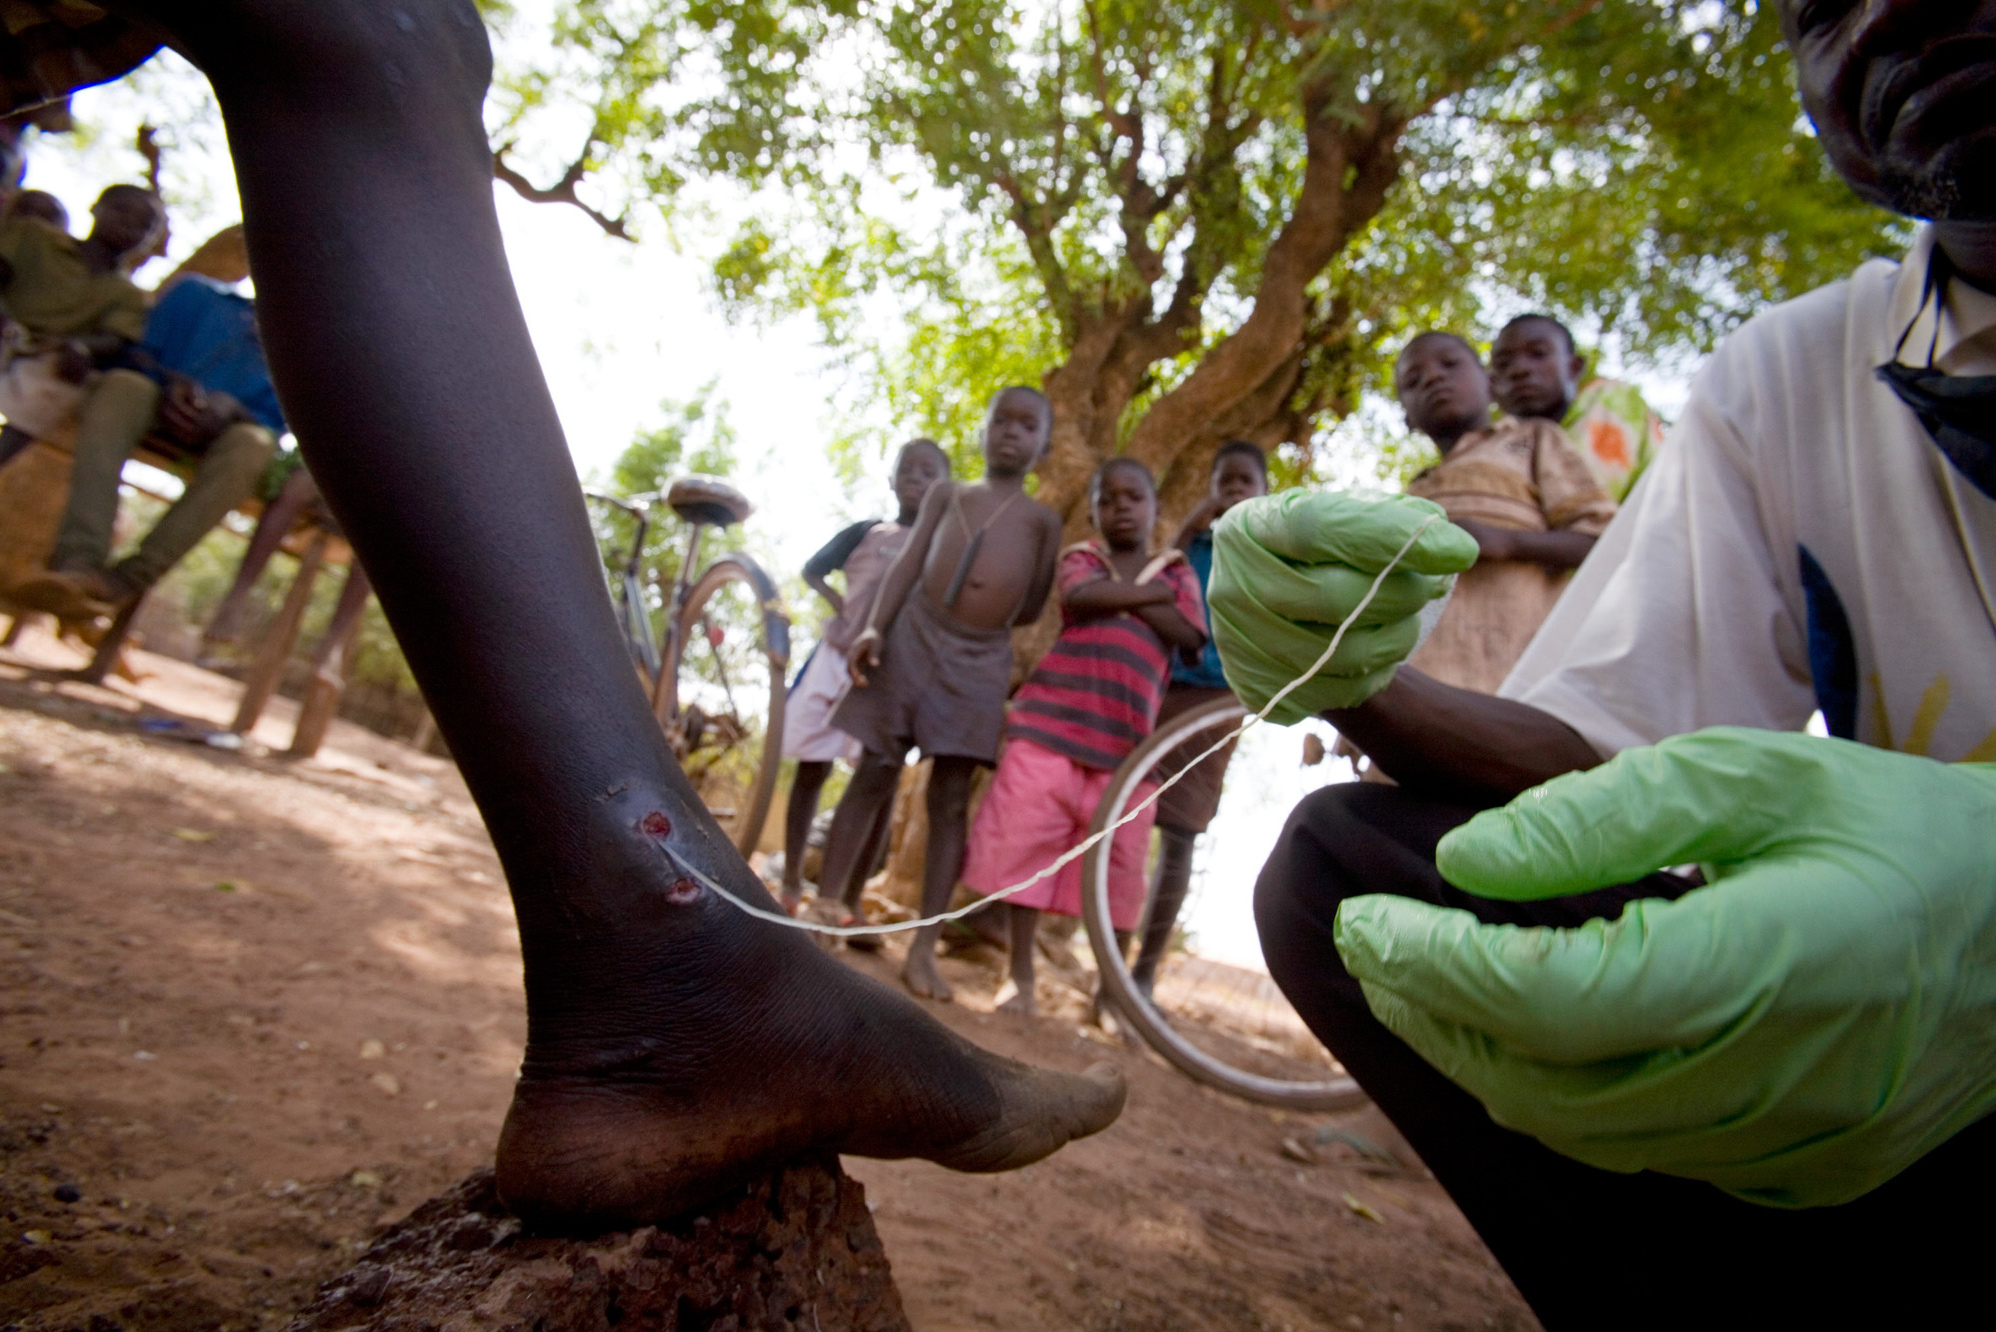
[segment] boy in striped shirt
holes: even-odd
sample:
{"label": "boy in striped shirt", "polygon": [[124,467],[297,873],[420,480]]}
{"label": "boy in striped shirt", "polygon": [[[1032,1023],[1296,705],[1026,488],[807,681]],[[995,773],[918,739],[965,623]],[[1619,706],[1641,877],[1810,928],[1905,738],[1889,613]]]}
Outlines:
{"label": "boy in striped shirt", "polygon": [[[993,893],[1033,876],[1086,837],[1093,815],[1114,770],[1155,725],[1174,650],[1195,657],[1206,641],[1204,605],[1198,580],[1180,552],[1149,553],[1158,504],[1151,474],[1132,458],[1112,458],[1097,471],[1090,485],[1091,512],[1099,537],[1063,551],[1058,573],[1063,627],[1058,638],[1014,698],[1003,756],[975,823],[962,880],[973,892]],[[1011,899],[1011,977],[1018,991],[1000,1007],[1030,1016],[1035,1010],[1033,944],[1041,911],[1077,916],[1082,912],[1079,860]],[[1111,916],[1118,932],[1136,928],[1145,897],[1144,863],[1152,819],[1148,809],[1113,837],[1110,859]]]}

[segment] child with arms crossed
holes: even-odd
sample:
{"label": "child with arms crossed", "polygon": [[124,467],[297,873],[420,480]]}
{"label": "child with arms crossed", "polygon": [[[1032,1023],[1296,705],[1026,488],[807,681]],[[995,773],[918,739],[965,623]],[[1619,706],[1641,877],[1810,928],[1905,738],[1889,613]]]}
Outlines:
{"label": "child with arms crossed", "polygon": [[[974,891],[989,894],[1026,880],[1085,838],[1100,799],[1115,769],[1155,724],[1174,653],[1198,654],[1207,640],[1205,608],[1197,576],[1177,549],[1155,557],[1149,552],[1158,505],[1152,477],[1134,458],[1112,458],[1097,471],[1090,486],[1091,511],[1099,537],[1064,551],[1059,568],[1063,631],[1015,697],[1004,755],[979,814],[962,880]],[[1033,946],[1041,910],[1078,917],[1082,909],[1079,860],[1011,898],[1011,975],[1017,991],[1000,1006],[1028,1016],[1035,1011]],[[1153,816],[1149,809],[1115,833],[1110,847],[1111,919],[1119,934],[1135,929],[1145,901],[1144,863]]]}

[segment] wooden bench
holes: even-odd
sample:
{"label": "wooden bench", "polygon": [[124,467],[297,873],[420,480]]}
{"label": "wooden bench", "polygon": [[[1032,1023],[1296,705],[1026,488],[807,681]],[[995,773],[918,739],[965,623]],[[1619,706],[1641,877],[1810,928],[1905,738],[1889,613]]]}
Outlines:
{"label": "wooden bench", "polygon": [[[277,617],[263,639],[244,679],[244,693],[231,730],[246,735],[261,717],[296,646],[315,583],[326,567],[345,565],[349,574],[331,623],[314,650],[310,677],[289,753],[304,758],[318,752],[345,687],[346,668],[371,589],[343,536],[318,517],[316,506],[308,505],[278,546],[298,561],[298,568]],[[0,469],[0,611],[14,618],[9,637],[18,631],[26,609],[8,599],[6,590],[45,567],[68,497],[72,461],[66,437],[36,441]],[[95,641],[91,663],[66,675],[88,683],[102,684],[115,668],[144,600],[143,596],[128,604]],[[172,473],[193,460],[169,440],[153,437],[143,443],[133,459]],[[260,522],[265,506],[254,498],[237,507],[238,514]],[[128,479],[122,487],[164,501],[168,498]]]}

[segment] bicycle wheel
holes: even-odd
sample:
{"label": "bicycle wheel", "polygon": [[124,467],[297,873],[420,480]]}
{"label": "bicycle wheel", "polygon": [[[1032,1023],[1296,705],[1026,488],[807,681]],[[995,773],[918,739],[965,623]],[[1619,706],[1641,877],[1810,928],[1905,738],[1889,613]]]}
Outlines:
{"label": "bicycle wheel", "polygon": [[[1104,994],[1121,1018],[1171,1064],[1200,1083],[1254,1102],[1307,1111],[1337,1111],[1361,1104],[1367,1099],[1352,1078],[1336,1075],[1328,1053],[1309,1034],[1267,977],[1208,963],[1200,964],[1207,972],[1260,982],[1244,999],[1238,985],[1217,1004],[1182,986],[1178,1005],[1145,997],[1132,977],[1130,962],[1112,927],[1109,888],[1109,839],[1092,847],[1083,860],[1082,895],[1085,920]],[[1225,697],[1163,722],[1117,769],[1092,821],[1091,833],[1110,827],[1141,799],[1150,784],[1165,780],[1181,764],[1238,727],[1248,714],[1239,702]],[[1226,865],[1235,876],[1254,873],[1260,862],[1236,849],[1207,856]],[[1142,939],[1153,902],[1147,898],[1144,918],[1130,938]],[[1159,978],[1157,990],[1165,995],[1173,989],[1169,970]],[[1197,958],[1179,967],[1188,972]]]}
{"label": "bicycle wheel", "polygon": [[754,852],[768,816],[779,771],[789,651],[789,625],[775,583],[753,559],[737,552],[719,558],[696,577],[674,619],[654,699],[654,709],[682,766],[742,855]]}

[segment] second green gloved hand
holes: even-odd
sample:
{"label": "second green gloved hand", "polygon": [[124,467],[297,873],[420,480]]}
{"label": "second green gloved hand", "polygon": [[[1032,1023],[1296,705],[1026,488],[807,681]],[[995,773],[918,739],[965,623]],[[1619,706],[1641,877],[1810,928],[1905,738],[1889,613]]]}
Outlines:
{"label": "second green gloved hand", "polygon": [[1327,709],[1353,707],[1383,688],[1419,638],[1418,612],[1449,589],[1447,576],[1471,568],[1479,553],[1474,537],[1449,523],[1438,504],[1407,496],[1366,497],[1348,493],[1295,490],[1239,503],[1214,525],[1214,565],[1207,596],[1213,633],[1228,681],[1246,706],[1258,710],[1317,660],[1376,579],[1424,522],[1430,522],[1344,639],[1327,667],[1278,704],[1269,719],[1289,725]]}
{"label": "second green gloved hand", "polygon": [[1781,1206],[1829,1205],[1860,1197],[1996,1107],[1996,765],[1955,765],[1809,736],[1719,727],[1622,753],[1600,769],[1563,776],[1461,826],[1441,841],[1437,863],[1450,882],[1484,897],[1528,901],[1632,881],[1669,864],[1704,862],[1713,882],[1678,899],[1633,901],[1618,920],[1565,929],[1484,926],[1468,913],[1384,895],[1350,898],[1338,913],[1337,947],[1379,1019],[1486,1106],[1495,1120],[1588,1164],[1619,1171],[1647,1169],[1708,1181],[1750,1200]]}

